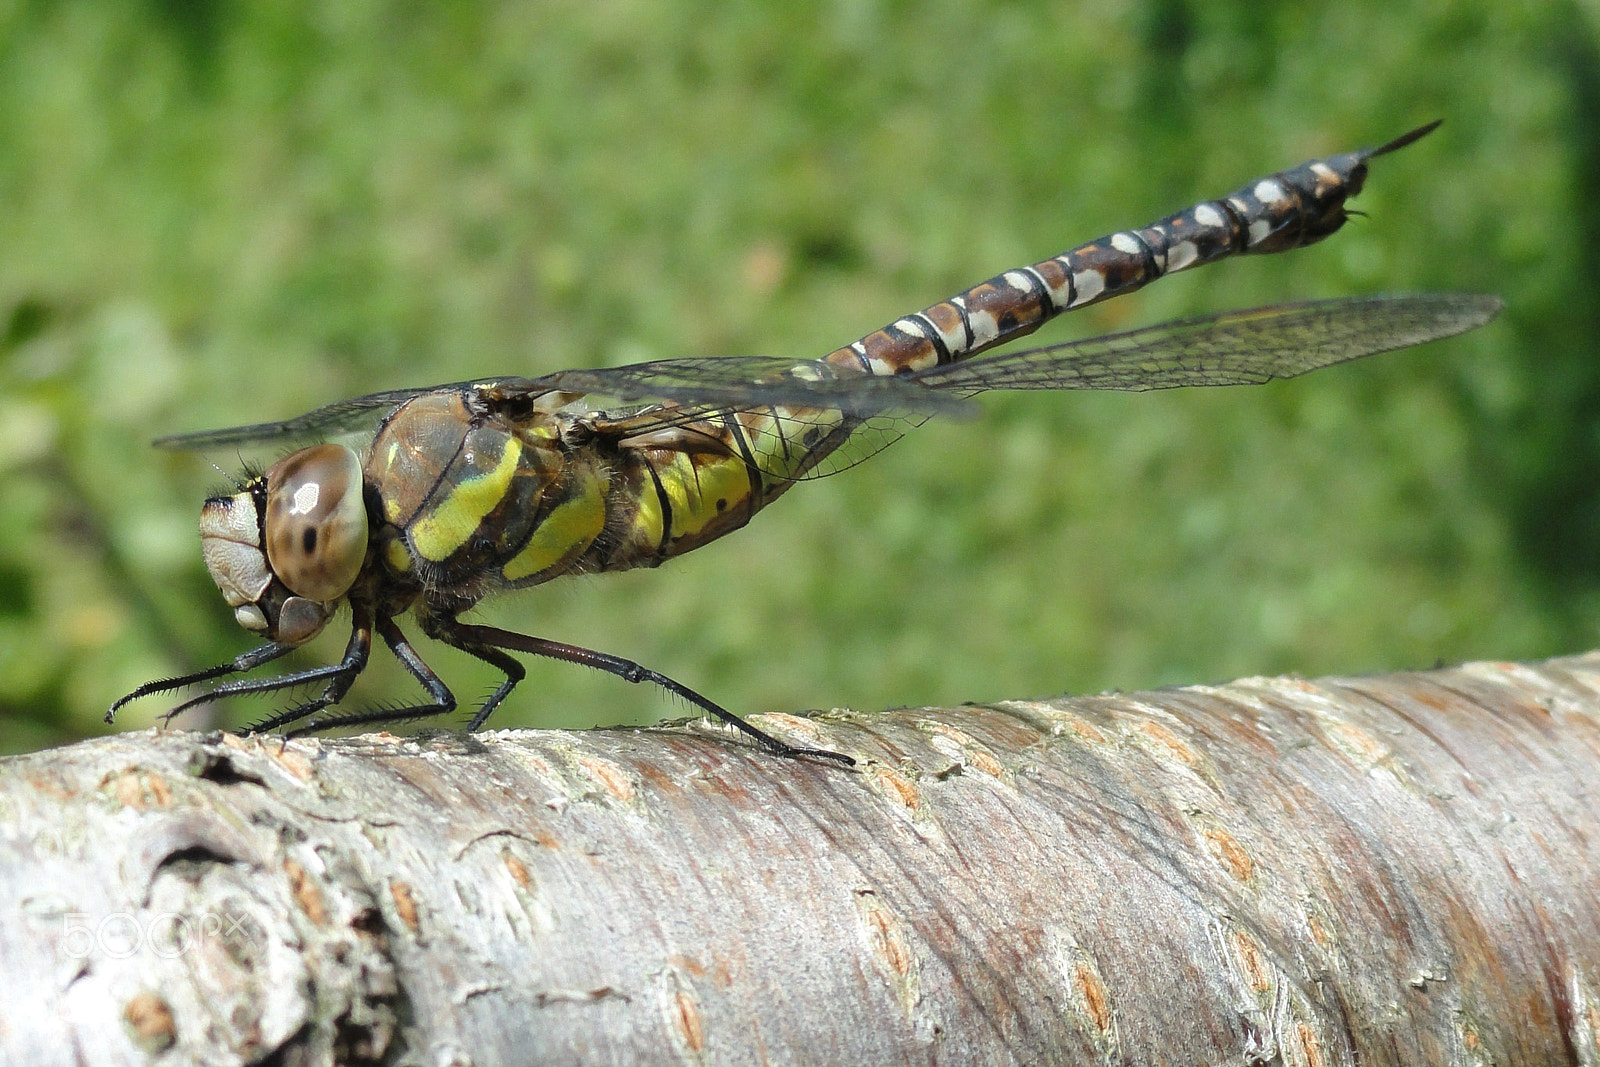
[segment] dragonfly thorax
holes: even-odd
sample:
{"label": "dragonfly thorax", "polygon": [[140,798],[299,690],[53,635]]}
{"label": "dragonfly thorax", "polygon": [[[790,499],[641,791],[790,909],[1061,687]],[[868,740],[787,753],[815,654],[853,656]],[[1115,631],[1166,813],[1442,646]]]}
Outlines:
{"label": "dragonfly thorax", "polygon": [[325,443],[300,450],[279,461],[235,495],[208,499],[202,509],[200,528],[205,565],[242,626],[281,644],[300,645],[320,632],[359,575],[367,553],[369,526],[364,500],[361,461],[350,448]]}

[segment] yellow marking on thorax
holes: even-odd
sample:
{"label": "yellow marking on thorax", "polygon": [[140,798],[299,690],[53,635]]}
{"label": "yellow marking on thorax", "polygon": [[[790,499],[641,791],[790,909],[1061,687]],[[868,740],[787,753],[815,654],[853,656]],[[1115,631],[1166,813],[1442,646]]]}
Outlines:
{"label": "yellow marking on thorax", "polygon": [[519,426],[517,430],[520,436],[537,440],[540,443],[554,441],[558,436],[558,432],[555,426],[545,423],[535,423]]}
{"label": "yellow marking on thorax", "polygon": [[[384,500],[385,518],[391,523],[398,523],[400,516],[400,502],[391,496]],[[392,470],[395,465],[399,447],[399,440],[391,440],[385,452],[384,461],[386,469]]]}
{"label": "yellow marking on thorax", "polygon": [[[751,487],[748,472],[742,460],[732,456],[710,459],[704,456],[694,457],[680,453],[658,471],[662,486],[668,498],[672,519],[671,537],[676,538],[699,533],[711,520],[742,503],[750,495]],[[696,465],[695,457],[703,461]]]}
{"label": "yellow marking on thorax", "polygon": [[634,501],[635,507],[634,513],[629,522],[629,530],[624,542],[645,545],[653,552],[661,544],[664,532],[660,497],[653,482],[646,476]]}
{"label": "yellow marking on thorax", "polygon": [[554,507],[538,525],[521,551],[503,566],[502,573],[507,581],[514,582],[545,570],[586,550],[602,530],[606,517],[605,494],[609,479],[598,473],[578,474],[583,480],[581,491]]}
{"label": "yellow marking on thorax", "polygon": [[409,532],[411,543],[423,558],[436,562],[445,560],[462,546],[507,493],[523,448],[518,440],[508,437],[500,462],[494,469],[476,477],[462,481],[429,514],[413,523]]}
{"label": "yellow marking on thorax", "polygon": [[396,538],[387,543],[384,547],[384,557],[387,564],[394,572],[402,574],[409,572],[412,566],[412,559],[410,553],[402,539]]}

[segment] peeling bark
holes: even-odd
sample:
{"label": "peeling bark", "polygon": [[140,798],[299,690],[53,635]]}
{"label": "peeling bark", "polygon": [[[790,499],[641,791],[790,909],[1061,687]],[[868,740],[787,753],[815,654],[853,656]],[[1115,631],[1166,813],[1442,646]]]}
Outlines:
{"label": "peeling bark", "polygon": [[858,768],[775,759],[699,724],[651,731],[515,732],[293,741],[185,733],[134,732],[0,762],[0,1056],[5,1063],[949,1062],[1600,1065],[1600,654],[1528,666],[1486,663],[1369,678],[1244,680],[1224,686],[975,707],[757,718],[785,740],[850,752]]}

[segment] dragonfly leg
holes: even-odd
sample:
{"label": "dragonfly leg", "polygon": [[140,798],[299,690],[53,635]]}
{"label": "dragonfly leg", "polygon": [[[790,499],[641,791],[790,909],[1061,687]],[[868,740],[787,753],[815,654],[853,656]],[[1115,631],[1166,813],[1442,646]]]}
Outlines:
{"label": "dragonfly leg", "polygon": [[[378,631],[395,656],[432,697],[431,703],[394,708],[375,708],[321,717],[291,732],[291,737],[339,727],[421,719],[450,713],[457,705],[456,698],[448,687],[420,656],[392,618],[380,615],[376,623]],[[513,683],[509,682],[501,688],[508,692]]]}
{"label": "dragonfly leg", "polygon": [[[106,723],[111,724],[117,711],[130,702],[154,694],[171,691],[230,674],[246,672],[285,655],[292,650],[292,646],[269,642],[238,656],[231,662],[182,676],[145,683],[113,703],[103,718]],[[200,699],[187,702],[168,715],[211,699],[212,694],[207,693]]]}
{"label": "dragonfly leg", "polygon": [[[269,732],[312,715],[342,699],[367,664],[370,654],[373,624],[371,610],[358,607],[351,635],[344,655],[339,664],[267,681],[286,684],[275,688],[328,678],[327,684],[320,696],[283,710],[249,726],[245,735]],[[304,677],[314,672],[318,675],[315,679]]]}
{"label": "dragonfly leg", "polygon": [[468,648],[464,649],[479,658],[496,666],[506,673],[506,679],[482,704],[474,714],[467,731],[476,731],[525,676],[525,670],[518,661],[498,649],[486,647],[477,649]]}
{"label": "dragonfly leg", "polygon": [[[340,664],[313,668],[275,677],[222,683],[179,704],[162,715],[163,726],[188,709],[228,697],[278,691],[328,679],[329,683],[322,698],[296,707],[246,729],[245,734],[261,731],[300,717],[340,698],[365,666],[370,648],[371,627],[370,613],[357,609],[356,622],[344,657]],[[242,654],[230,663],[185,676],[148,683],[116,701],[105,715],[108,724],[122,706],[140,697],[176,689],[224,675],[248,671],[286,655],[296,646],[272,642]]]}
{"label": "dragonfly leg", "polygon": [[[666,676],[627,659],[594,650],[487,626],[463,624],[455,620],[435,617],[430,628],[431,636],[492,662],[497,662],[483,653],[495,648],[508,649],[591,667],[630,682],[654,684],[700,708],[748,735],[774,754],[787,757],[812,757],[832,760],[854,766],[855,760],[847,755],[826,750],[791,746],[775,738],[691,689]],[[507,683],[495,692],[474,717],[472,725],[476,729],[516,682],[509,676]],[[520,666],[514,679],[521,679]]]}
{"label": "dragonfly leg", "polygon": [[458,626],[447,631],[450,636],[440,636],[434,624],[428,624],[427,629],[430,636],[443,641],[497,668],[505,674],[505,678],[483,702],[474,714],[467,727],[468,732],[475,732],[524,678],[527,673],[521,663],[497,648],[457,639],[455,635]]}

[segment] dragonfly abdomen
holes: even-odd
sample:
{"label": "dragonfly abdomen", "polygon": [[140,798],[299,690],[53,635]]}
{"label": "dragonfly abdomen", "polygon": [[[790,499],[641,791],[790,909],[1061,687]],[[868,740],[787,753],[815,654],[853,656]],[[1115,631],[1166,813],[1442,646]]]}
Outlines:
{"label": "dragonfly abdomen", "polygon": [[1256,180],[1221,199],[1208,200],[1140,228],[1116,232],[1050,258],[1005,272],[949,299],[902,318],[823,358],[856,373],[891,376],[953,362],[1030,333],[1056,315],[1139,289],[1162,276],[1233,255],[1278,253],[1318,241],[1337,231],[1348,218],[1344,203],[1362,189],[1368,160],[1406,146],[1437,127],[1435,121],[1382,146],[1311,161]]}
{"label": "dragonfly abdomen", "polygon": [[610,498],[607,528],[580,566],[580,570],[611,571],[655,566],[745,526],[764,501],[760,489],[765,479],[747,460],[746,440],[739,428],[714,421],[620,442]]}

